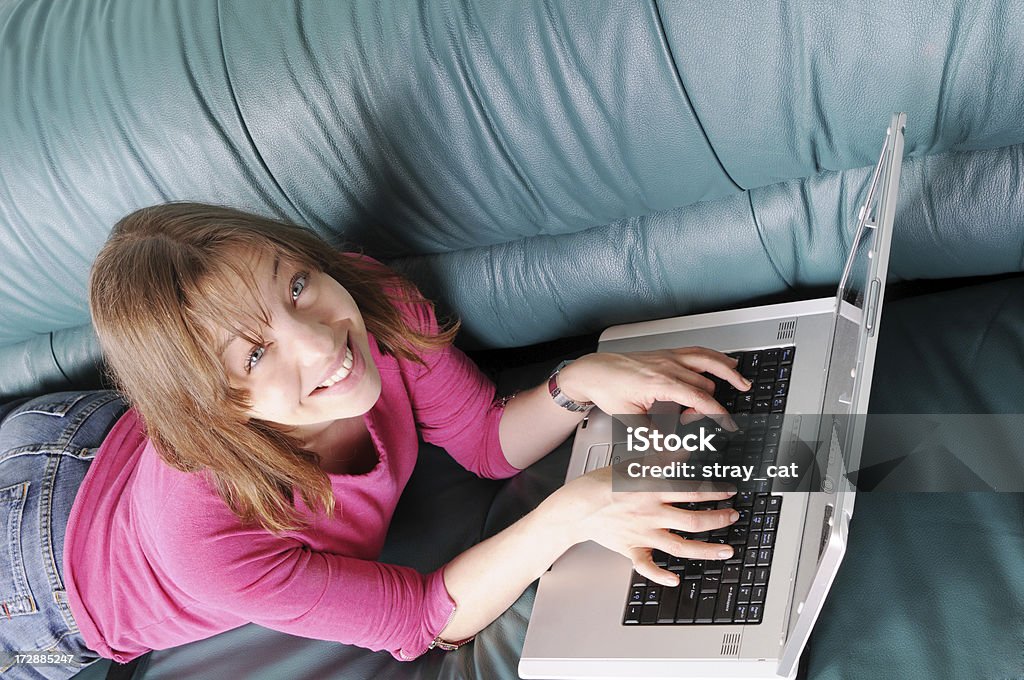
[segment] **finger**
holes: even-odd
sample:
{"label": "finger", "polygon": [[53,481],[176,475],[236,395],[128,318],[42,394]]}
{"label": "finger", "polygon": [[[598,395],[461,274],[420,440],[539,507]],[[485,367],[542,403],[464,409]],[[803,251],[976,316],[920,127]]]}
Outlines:
{"label": "finger", "polygon": [[679,503],[694,503],[725,500],[735,495],[737,491],[734,485],[718,482],[695,481],[691,482],[675,482],[673,486],[678,490],[660,492],[659,501],[666,504]]}
{"label": "finger", "polygon": [[752,383],[741,375],[737,369],[738,364],[737,360],[714,350],[706,348],[686,348],[682,350],[676,350],[678,359],[685,367],[712,374],[727,381],[739,390],[744,391],[750,389]]}
{"label": "finger", "polygon": [[740,428],[729,413],[709,415],[702,414],[691,408],[686,408],[681,412],[679,421],[682,426],[686,426],[698,421],[707,419],[712,421],[717,425],[732,432],[736,431]]}
{"label": "finger", "polygon": [[680,419],[680,424],[684,426],[694,423],[705,418],[705,416],[697,412],[691,408],[686,408],[681,412]]}
{"label": "finger", "polygon": [[734,552],[731,546],[724,544],[717,544],[675,537],[670,545],[658,548],[665,552],[678,557],[694,559],[702,559],[719,560],[731,558]]}
{"label": "finger", "polygon": [[716,386],[714,382],[705,376],[688,369],[683,368],[673,373],[673,375],[676,379],[689,384],[712,395],[714,393]]}
{"label": "finger", "polygon": [[707,415],[727,415],[727,410],[708,393],[690,386],[677,383],[670,391],[669,397],[684,407],[691,407],[697,412]]}
{"label": "finger", "polygon": [[665,506],[665,514],[660,517],[666,529],[674,529],[690,533],[698,533],[726,527],[734,523],[738,518],[738,512],[731,508],[712,510],[702,510],[694,511]]}
{"label": "finger", "polygon": [[667,570],[657,567],[653,562],[650,549],[633,549],[630,556],[632,560],[634,570],[640,575],[650,580],[665,586],[672,587],[679,585],[680,581],[677,575]]}

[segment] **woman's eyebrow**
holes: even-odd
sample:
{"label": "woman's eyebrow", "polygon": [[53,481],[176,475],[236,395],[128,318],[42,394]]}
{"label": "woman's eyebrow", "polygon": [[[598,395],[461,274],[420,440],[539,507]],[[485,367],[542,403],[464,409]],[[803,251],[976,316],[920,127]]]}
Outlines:
{"label": "woman's eyebrow", "polygon": [[[226,358],[224,355],[230,344],[240,337],[240,333],[235,331],[230,334],[220,343],[216,346],[216,355],[222,359]],[[278,273],[280,262],[280,254],[275,254],[272,270],[272,282],[276,285],[278,277]],[[272,320],[272,312],[268,311],[269,316],[268,322]]]}

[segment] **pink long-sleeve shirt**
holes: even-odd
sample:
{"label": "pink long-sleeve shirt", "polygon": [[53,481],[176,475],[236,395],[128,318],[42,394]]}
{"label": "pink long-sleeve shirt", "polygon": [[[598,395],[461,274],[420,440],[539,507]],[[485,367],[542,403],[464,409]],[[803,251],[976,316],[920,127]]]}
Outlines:
{"label": "pink long-sleeve shirt", "polygon": [[[76,496],[68,524],[64,552],[65,583],[72,613],[89,648],[122,663],[153,649],[163,649],[202,639],[250,622],[287,633],[388,651],[398,659],[409,660],[423,653],[449,620],[456,606],[445,588],[441,569],[425,575],[407,567],[380,563],[378,559],[396,504],[413,471],[418,451],[417,430],[426,441],[444,448],[465,468],[483,477],[504,478],[519,472],[503,456],[497,432],[503,408],[493,403],[495,387],[463,353],[452,347],[422,355],[429,367],[381,354],[371,337],[370,349],[383,383],[380,398],[364,418],[381,460],[365,475],[329,475],[338,506],[332,517],[312,514],[297,495],[296,506],[310,522],[309,529],[276,536],[258,527],[243,527],[204,474],[179,472],[162,461],[145,433],[138,413],[132,408],[121,417],[105,439]],[[419,326],[436,329],[436,320],[424,305],[398,305]]]}

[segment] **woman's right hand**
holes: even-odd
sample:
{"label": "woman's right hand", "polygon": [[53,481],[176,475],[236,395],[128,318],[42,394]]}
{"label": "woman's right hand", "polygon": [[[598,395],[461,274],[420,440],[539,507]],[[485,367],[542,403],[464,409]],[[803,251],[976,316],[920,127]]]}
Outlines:
{"label": "woman's right hand", "polygon": [[712,491],[704,492],[672,491],[612,492],[612,468],[606,467],[574,479],[556,492],[565,507],[562,516],[569,521],[574,542],[592,540],[629,558],[638,574],[667,586],[679,585],[679,576],[654,565],[652,550],[660,550],[673,556],[697,559],[723,560],[733,556],[732,546],[685,539],[669,530],[698,533],[728,526],[737,520],[738,514],[731,508],[712,510],[687,510],[674,507],[672,503],[682,503],[726,500],[734,495],[735,491]]}

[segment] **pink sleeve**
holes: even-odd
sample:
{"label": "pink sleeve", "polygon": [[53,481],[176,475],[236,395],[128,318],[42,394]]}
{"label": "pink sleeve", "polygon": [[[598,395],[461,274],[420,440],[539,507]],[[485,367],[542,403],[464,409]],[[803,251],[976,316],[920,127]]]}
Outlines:
{"label": "pink sleeve", "polygon": [[[443,448],[466,469],[480,476],[495,479],[511,477],[521,471],[508,462],[502,450],[499,437],[499,424],[505,407],[495,403],[495,386],[461,350],[449,345],[441,350],[420,354],[428,366],[402,361],[403,365],[414,374],[412,380],[407,381],[417,428],[425,441]],[[438,326],[433,311],[426,305],[402,305],[408,316],[415,315],[415,323],[432,333],[437,333]]]}
{"label": "pink sleeve", "polygon": [[162,564],[177,586],[193,598],[263,626],[294,635],[361,646],[375,651],[388,650],[397,660],[410,660],[423,654],[451,617],[456,607],[443,582],[443,568],[424,576],[411,568],[313,551],[296,538],[275,536],[259,527],[244,528],[219,496],[183,489],[165,506],[160,525]]}

